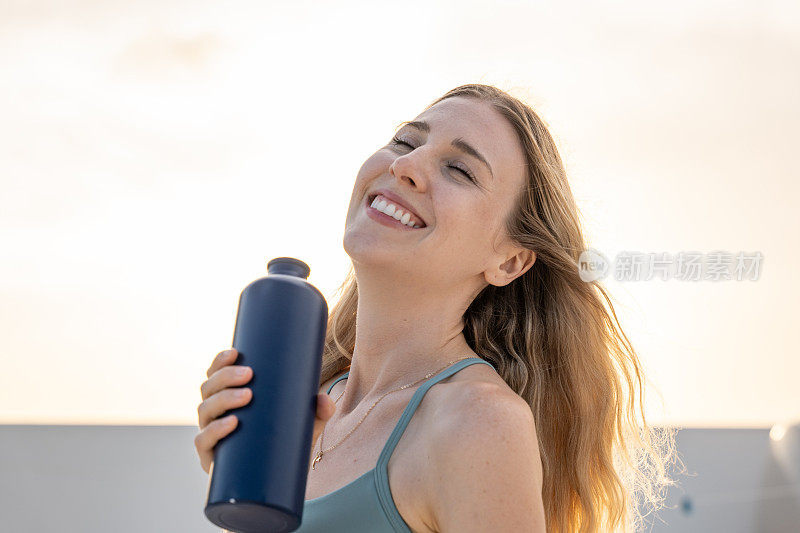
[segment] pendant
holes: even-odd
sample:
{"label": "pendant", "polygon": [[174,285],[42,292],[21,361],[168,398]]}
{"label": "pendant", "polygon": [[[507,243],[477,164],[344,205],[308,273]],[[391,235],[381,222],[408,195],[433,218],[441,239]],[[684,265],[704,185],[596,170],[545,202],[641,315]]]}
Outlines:
{"label": "pendant", "polygon": [[312,470],[315,469],[316,463],[320,461],[323,454],[323,453],[321,450],[316,456],[312,464]]}

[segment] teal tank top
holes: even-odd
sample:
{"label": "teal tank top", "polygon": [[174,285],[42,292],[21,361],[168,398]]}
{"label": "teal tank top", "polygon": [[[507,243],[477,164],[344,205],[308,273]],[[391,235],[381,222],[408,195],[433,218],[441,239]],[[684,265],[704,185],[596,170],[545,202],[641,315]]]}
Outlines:
{"label": "teal tank top", "polygon": [[[495,368],[490,362],[474,357],[459,361],[427,380],[416,390],[379,455],[376,466],[355,480],[328,494],[304,502],[302,522],[296,533],[412,533],[410,529],[397,510],[389,488],[387,467],[389,459],[415,411],[428,389],[438,382],[473,364],[483,363]],[[336,380],[327,391],[328,395],[335,384],[349,376],[349,371]]]}

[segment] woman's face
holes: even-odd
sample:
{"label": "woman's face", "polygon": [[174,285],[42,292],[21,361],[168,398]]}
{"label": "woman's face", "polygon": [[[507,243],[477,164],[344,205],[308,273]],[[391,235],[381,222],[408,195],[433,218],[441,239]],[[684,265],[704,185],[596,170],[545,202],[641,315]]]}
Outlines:
{"label": "woman's face", "polygon": [[[454,97],[443,100],[416,117],[419,127],[404,123],[395,136],[403,145],[390,141],[366,160],[358,172],[347,215],[343,244],[354,263],[390,269],[393,276],[405,274],[432,283],[452,284],[479,275],[503,262],[509,249],[499,246],[505,239],[503,222],[526,178],[524,154],[514,130],[504,117],[487,104],[472,98]],[[425,226],[414,229],[392,221],[371,207],[373,196],[379,190],[386,190],[420,217]]]}

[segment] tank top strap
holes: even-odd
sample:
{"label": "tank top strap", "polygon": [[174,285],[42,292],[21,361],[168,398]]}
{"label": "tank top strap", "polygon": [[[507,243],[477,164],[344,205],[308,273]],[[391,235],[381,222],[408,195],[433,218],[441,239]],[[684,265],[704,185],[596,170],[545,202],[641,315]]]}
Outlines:
{"label": "tank top strap", "polygon": [[425,382],[417,389],[406,407],[384,447],[378,459],[377,467],[379,471],[386,472],[386,468],[389,459],[418,406],[426,393],[432,386],[462,369],[473,364],[482,363],[488,365],[494,369],[493,365],[487,361],[476,357],[464,359],[443,370]]}
{"label": "tank top strap", "polygon": [[326,394],[330,394],[331,391],[333,387],[337,383],[342,380],[347,378],[349,374],[349,371],[344,374],[335,380],[330,386]]}
{"label": "tank top strap", "polygon": [[388,461],[397,444],[424,395],[433,385],[457,372],[465,367],[479,363],[487,364],[494,369],[494,365],[480,358],[472,357],[457,362],[422,384],[415,392],[405,409],[379,456],[375,470],[374,480],[378,498],[385,513],[394,527],[395,531],[408,531],[408,527],[396,507],[390,490],[388,478]]}

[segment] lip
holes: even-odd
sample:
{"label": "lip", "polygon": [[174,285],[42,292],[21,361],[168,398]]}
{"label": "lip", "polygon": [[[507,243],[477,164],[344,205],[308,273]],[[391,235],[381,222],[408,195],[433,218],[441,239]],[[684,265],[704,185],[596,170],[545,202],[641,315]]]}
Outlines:
{"label": "lip", "polygon": [[417,231],[425,228],[426,226],[415,228],[402,223],[394,218],[372,207],[370,207],[375,195],[368,195],[365,202],[365,207],[368,216],[377,222],[383,225],[394,228],[407,231]]}
{"label": "lip", "polygon": [[373,200],[377,195],[381,195],[385,197],[397,206],[412,214],[424,224],[421,228],[415,228],[420,229],[427,227],[427,223],[420,214],[405,202],[402,198],[388,190],[383,189],[379,189],[371,192],[367,197],[367,206],[370,206]]}

